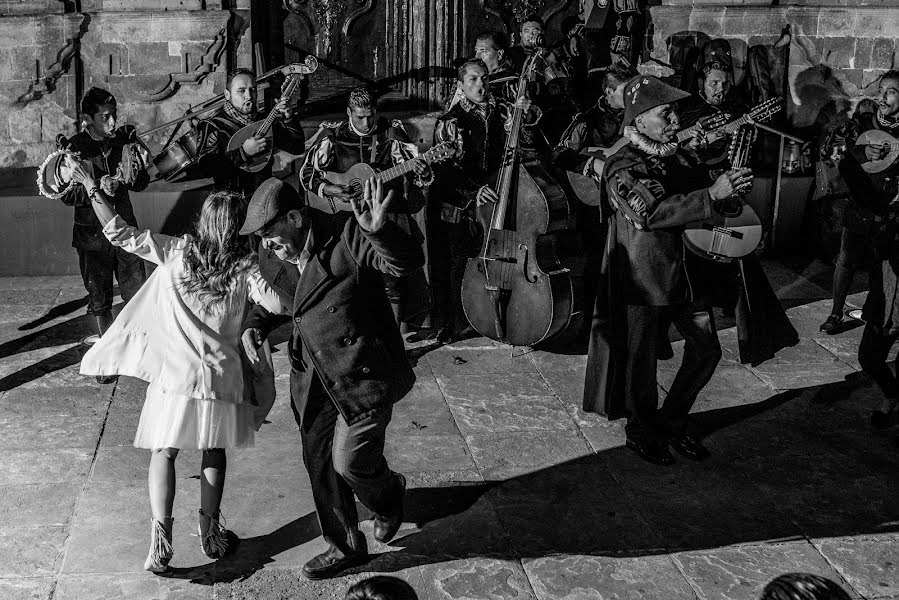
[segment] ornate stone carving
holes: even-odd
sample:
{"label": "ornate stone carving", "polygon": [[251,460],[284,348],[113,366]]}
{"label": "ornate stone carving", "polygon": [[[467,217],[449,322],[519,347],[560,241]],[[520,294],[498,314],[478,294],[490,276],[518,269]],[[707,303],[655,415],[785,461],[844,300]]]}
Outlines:
{"label": "ornate stone carving", "polygon": [[[121,84],[128,88],[136,100],[146,102],[159,102],[174,95],[182,84],[195,84],[199,83],[219,66],[226,50],[228,31],[227,25],[219,31],[200,60],[200,64],[189,73],[174,73],[162,78],[163,85],[155,91],[148,91],[145,78],[139,87],[130,83],[130,78],[121,78]],[[114,76],[108,79],[115,80]]]}
{"label": "ornate stone carving", "polygon": [[74,37],[67,39],[66,44],[57,54],[57,61],[47,68],[43,77],[35,79],[29,87],[28,91],[18,97],[15,103],[17,107],[23,108],[32,102],[39,100],[46,94],[54,92],[59,79],[69,71],[73,60],[78,53],[80,40],[85,33],[90,19],[85,15],[79,16],[78,31]]}

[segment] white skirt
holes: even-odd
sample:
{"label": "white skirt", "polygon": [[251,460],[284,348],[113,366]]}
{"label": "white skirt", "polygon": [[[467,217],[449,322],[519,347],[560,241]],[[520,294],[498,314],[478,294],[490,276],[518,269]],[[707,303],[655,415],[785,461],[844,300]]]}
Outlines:
{"label": "white skirt", "polygon": [[158,385],[152,383],[147,388],[146,397],[140,417],[134,442],[135,447],[148,449],[169,448],[203,450],[217,448],[245,448],[254,446],[254,408],[251,404],[199,399],[163,391]]}

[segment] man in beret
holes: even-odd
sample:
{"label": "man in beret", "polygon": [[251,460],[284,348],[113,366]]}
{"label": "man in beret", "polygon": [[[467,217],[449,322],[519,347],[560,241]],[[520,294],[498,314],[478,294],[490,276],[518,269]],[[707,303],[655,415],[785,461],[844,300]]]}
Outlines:
{"label": "man in beret", "polygon": [[259,266],[262,277],[281,297],[286,315],[273,315],[260,306],[253,307],[243,325],[242,343],[251,363],[257,361],[257,349],[274,328],[290,319],[294,327],[287,351],[291,365],[291,404],[302,435],[303,460],[309,475],[319,523],[330,549],[308,561],[302,572],[310,579],[328,578],[367,559],[367,541],[359,530],[354,495],[375,514],[374,538],[385,543],[395,535],[402,521],[406,478],[390,469],[382,453],[393,404],[411,390],[415,379],[383,285],[382,274],[405,276],[424,263],[423,251],[415,239],[386,217],[392,193],[385,198],[380,181],[366,181],[364,199],[353,199],[354,220],[304,207],[298,193],[288,184],[270,177],[253,193],[241,234],[260,234]]}
{"label": "man in beret", "polygon": [[[668,445],[694,461],[706,458],[709,452],[687,431],[687,417],[698,394],[711,377],[722,354],[710,310],[693,304],[689,276],[685,269],[682,235],[686,224],[710,217],[714,203],[751,184],[752,177],[747,168],[725,172],[709,187],[705,169],[700,167],[694,151],[704,139],[699,130],[685,150],[677,145],[675,136],[680,125],[672,104],[688,95],[652,77],[638,75],[625,84],[623,130],[630,143],[608,159],[603,176],[612,209],[591,335],[585,384],[584,410],[603,414],[612,419],[626,417],[627,446],[646,460],[664,466],[675,462]],[[667,348],[667,330],[673,323],[685,340],[684,357],[661,410],[658,406],[657,361]]]}

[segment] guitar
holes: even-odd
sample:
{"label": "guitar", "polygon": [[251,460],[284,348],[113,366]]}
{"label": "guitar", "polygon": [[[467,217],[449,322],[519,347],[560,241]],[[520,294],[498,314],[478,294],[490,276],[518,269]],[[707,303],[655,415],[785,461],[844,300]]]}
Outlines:
{"label": "guitar", "polygon": [[[362,197],[364,182],[372,176],[376,176],[383,184],[409,173],[413,168],[413,160],[407,160],[384,171],[377,172],[372,166],[365,163],[357,163],[344,173],[334,172],[325,172],[324,178],[332,183],[349,187],[354,198]],[[307,204],[311,207],[332,214],[343,211],[352,211],[352,206],[350,202],[342,199],[329,198],[323,198],[312,192],[307,190]],[[452,158],[458,151],[452,142],[441,142],[418,157],[431,164]]]}
{"label": "guitar", "polygon": [[861,166],[866,173],[879,173],[889,168],[899,157],[899,141],[893,136],[881,130],[873,129],[861,134],[856,141],[856,145],[865,145],[885,147],[888,153],[883,159],[864,162]]}
{"label": "guitar", "polygon": [[[689,249],[706,258],[718,261],[725,262],[747,255],[757,248],[762,236],[761,222],[752,208],[745,204],[741,194],[713,202],[713,213],[710,218],[688,225],[682,236],[685,244]],[[733,168],[740,168],[749,163],[751,145],[757,134],[757,130],[751,126],[743,126],[735,133],[729,146],[728,155]]]}
{"label": "guitar", "polygon": [[[720,113],[701,120],[695,124],[678,132],[676,136],[676,143],[680,144],[692,138],[695,132],[701,128],[711,135],[731,135],[741,126],[753,121],[765,121],[782,109],[781,98],[772,98],[753,108],[740,118],[730,121],[731,115],[727,113]],[[627,137],[623,137],[610,147],[588,147],[581,153],[599,159],[595,165],[593,174],[587,176],[569,171],[565,172],[571,187],[579,199],[586,204],[596,207],[600,202],[597,192],[601,182],[605,161],[629,143]]]}
{"label": "guitar", "polygon": [[[273,110],[265,119],[250,124],[237,131],[230,139],[227,148],[228,153],[241,147],[246,140],[252,137],[263,137],[269,141],[269,151],[248,158],[248,163],[240,167],[247,172],[257,172],[263,169],[271,160],[273,153],[272,137],[273,138],[272,126],[277,115]],[[318,61],[312,56],[307,56],[303,63],[290,64],[284,70],[286,77],[279,100],[292,101],[300,91],[302,76],[310,74],[316,71],[318,67]]]}

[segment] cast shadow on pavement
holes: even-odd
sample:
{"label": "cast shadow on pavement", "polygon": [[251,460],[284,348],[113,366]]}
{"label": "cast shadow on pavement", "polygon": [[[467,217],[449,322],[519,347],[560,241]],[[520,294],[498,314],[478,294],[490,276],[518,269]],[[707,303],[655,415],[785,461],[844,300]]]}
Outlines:
{"label": "cast shadow on pavement", "polygon": [[[634,557],[719,548],[739,544],[849,536],[899,531],[899,503],[894,492],[899,486],[899,453],[889,440],[890,433],[874,434],[867,427],[867,415],[878,399],[869,381],[855,376],[844,382],[785,391],[757,404],[708,411],[695,415],[695,431],[704,437],[714,457],[700,464],[681,458],[674,467],[662,468],[643,462],[629,450],[618,447],[517,476],[492,482],[409,489],[405,520],[417,526],[411,533],[404,528],[385,553],[373,555],[367,563],[346,573],[393,572],[409,568],[474,557],[516,559],[563,555]],[[218,562],[211,573],[195,578],[191,569],[180,570],[180,575],[205,584],[243,580],[273,561],[276,555],[319,536],[314,513],[310,513],[266,535],[243,540],[234,554]]]}

